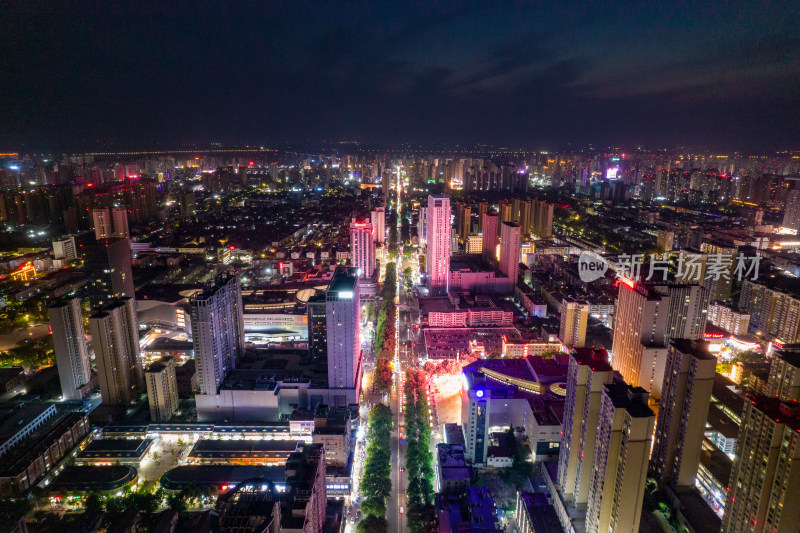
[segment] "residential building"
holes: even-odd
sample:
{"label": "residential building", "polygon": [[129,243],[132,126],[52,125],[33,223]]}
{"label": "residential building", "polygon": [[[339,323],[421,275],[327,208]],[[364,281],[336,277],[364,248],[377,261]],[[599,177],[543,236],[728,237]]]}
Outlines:
{"label": "residential building", "polygon": [[768,377],[764,394],[769,397],[779,398],[785,401],[796,400],[800,400],[800,345],[788,345],[781,350],[774,354],[771,360]]}
{"label": "residential building", "polygon": [[507,276],[511,282],[513,287],[517,283],[519,270],[521,241],[520,238],[520,226],[516,223],[503,222],[501,229],[500,266],[501,272]]}
{"label": "residential building", "polygon": [[705,329],[708,303],[706,290],[701,285],[680,283],[652,284],[624,278],[619,286],[612,348],[614,368],[620,372],[625,382],[647,389],[656,398],[660,399],[668,341],[673,338],[700,339]]}
{"label": "residential building", "polygon": [[86,291],[92,308],[102,306],[119,297],[135,297],[131,260],[130,240],[126,239],[107,239],[93,244],[84,245],[82,249],[84,256],[84,269],[86,273]]}
{"label": "residential building", "polygon": [[136,393],[144,388],[144,379],[139,351],[138,328],[133,299],[123,297],[103,307],[95,309],[89,320],[102,399],[105,405],[126,406],[136,399]]}
{"label": "residential building", "polygon": [[800,404],[796,401],[789,401],[761,396],[750,396],[746,402],[736,454],[729,483],[722,528],[722,533],[737,533],[741,532],[760,533],[772,532],[785,533],[800,531],[800,508],[797,504],[797,496],[800,492],[800,461],[796,460],[800,453]]}
{"label": "residential building", "polygon": [[178,408],[178,394],[175,361],[173,357],[164,357],[153,363],[146,369],[145,374],[151,421],[168,421]]}
{"label": "residential building", "polygon": [[386,226],[385,225],[385,207],[379,207],[374,209],[373,209],[370,215],[371,219],[371,223],[373,230],[374,242],[380,245],[385,243]]}
{"label": "residential building", "polygon": [[110,212],[108,208],[98,208],[92,210],[94,232],[95,234],[95,239],[99,241],[112,238],[114,234],[113,228],[113,224]]}
{"label": "residential building", "polygon": [[58,240],[52,242],[54,259],[61,259],[65,261],[71,261],[77,259],[77,251],[74,235],[70,235]]}
{"label": "residential building", "polygon": [[482,230],[482,252],[485,259],[490,260],[496,260],[496,252],[498,241],[498,229],[499,219],[496,213],[486,213],[483,215]]}
{"label": "residential building", "polygon": [[[587,503],[586,528],[588,533],[623,532],[638,532],[645,487],[648,461],[655,416],[648,406],[648,393],[640,387],[633,387],[624,383],[605,384],[601,397],[593,462],[589,464],[583,459],[578,469],[591,468],[589,497]],[[585,440],[584,445],[592,446],[591,442]]]}
{"label": "residential building", "polygon": [[751,315],[744,310],[717,302],[713,302],[709,304],[708,315],[708,321],[715,326],[723,329],[734,335],[746,335],[748,331]]}
{"label": "residential building", "polygon": [[128,210],[123,206],[121,207],[115,207],[111,208],[111,216],[113,224],[113,232],[112,237],[122,239],[126,239],[130,237],[128,222]]}
{"label": "residential building", "polygon": [[63,398],[70,400],[81,400],[84,395],[83,387],[91,380],[89,361],[79,298],[74,297],[59,301],[48,307],[54,349]]}
{"label": "residential building", "polygon": [[241,285],[238,275],[226,275],[218,276],[212,286],[208,286],[201,292],[191,297],[189,301],[194,351],[200,389],[202,394],[211,395],[217,394],[219,386],[231,370],[235,368],[237,361],[243,353],[245,348],[243,326],[243,315]]}
{"label": "residential building", "polygon": [[764,284],[747,279],[743,281],[738,306],[751,314],[750,324],[751,328],[784,344],[791,344],[800,342],[800,298],[786,292],[771,288]]}
{"label": "residential building", "polygon": [[654,443],[649,469],[660,482],[669,483],[676,492],[679,487],[689,487],[695,484],[711,399],[717,360],[708,350],[708,342],[688,339],[672,339],[668,350]]}
{"label": "residential building", "polygon": [[582,461],[589,465],[593,463],[595,450],[592,444],[596,438],[603,386],[614,382],[614,372],[608,361],[608,354],[604,349],[584,348],[573,348],[570,354],[568,374],[566,382],[566,396],[558,462],[558,485],[561,494],[566,501],[574,506],[584,507],[588,501],[591,469],[579,469]]}
{"label": "residential building", "polygon": [[584,347],[590,307],[589,303],[571,298],[566,298],[562,300],[560,319],[560,326],[559,337],[564,345],[568,347],[575,347],[580,348]]}

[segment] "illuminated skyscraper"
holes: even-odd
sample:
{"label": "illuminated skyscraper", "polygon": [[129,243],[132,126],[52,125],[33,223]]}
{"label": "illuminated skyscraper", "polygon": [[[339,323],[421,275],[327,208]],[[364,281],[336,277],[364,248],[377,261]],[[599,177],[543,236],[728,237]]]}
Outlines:
{"label": "illuminated skyscraper", "polygon": [[771,359],[768,378],[764,393],[769,397],[779,398],[785,401],[796,400],[800,400],[800,345],[788,345],[783,349],[773,355]]}
{"label": "illuminated skyscraper", "polygon": [[451,247],[451,219],[450,201],[448,197],[428,196],[427,219],[426,275],[430,294],[434,296],[447,295],[449,285],[450,255]]}
{"label": "illuminated skyscraper", "polygon": [[53,339],[53,343],[63,398],[70,400],[82,400],[81,387],[90,381],[89,358],[84,333],[84,329],[79,298],[75,297],[54,303],[48,309]]}
{"label": "illuminated skyscraper", "polygon": [[189,300],[190,307],[193,345],[201,394],[216,395],[220,385],[230,371],[235,368],[237,360],[243,355],[245,347],[243,327],[243,311],[240,280],[238,276],[228,274],[217,277],[213,286],[207,287]]}
{"label": "illuminated skyscraper", "polygon": [[357,391],[360,387],[360,379],[362,358],[360,336],[360,313],[359,290],[356,273],[353,268],[338,267],[335,272],[325,293],[326,337],[328,372],[328,387],[332,389],[348,389]]}
{"label": "illuminated skyscraper", "polygon": [[363,279],[367,279],[371,278],[375,267],[375,245],[372,224],[368,221],[353,218],[350,225],[351,259],[352,264],[359,272],[359,277]]}

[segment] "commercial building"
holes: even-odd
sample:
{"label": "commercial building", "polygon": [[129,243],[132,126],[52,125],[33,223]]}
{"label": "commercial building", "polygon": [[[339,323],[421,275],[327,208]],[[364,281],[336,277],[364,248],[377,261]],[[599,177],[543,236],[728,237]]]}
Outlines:
{"label": "commercial building", "polygon": [[178,392],[175,362],[174,357],[164,357],[149,366],[145,372],[145,376],[151,420],[156,421],[166,421],[170,419],[178,407]]}
{"label": "commercial building", "polygon": [[432,296],[446,295],[449,289],[450,260],[451,246],[451,219],[450,201],[448,197],[429,196],[426,216],[427,220],[426,271],[426,282]]}
{"label": "commercial building", "polygon": [[353,218],[350,225],[350,243],[351,263],[357,270],[359,278],[370,279],[375,268],[375,251],[374,230],[371,222]]}
{"label": "commercial building", "polygon": [[[655,416],[648,406],[648,393],[640,387],[632,387],[624,383],[604,385],[601,396],[596,439],[594,443],[594,460],[590,465],[583,457],[578,469],[590,468],[590,486],[586,517],[586,532],[593,533],[638,531],[642,505]],[[591,442],[586,441],[583,446],[592,446]]]}
{"label": "commercial building", "polygon": [[[354,268],[338,267],[333,276],[325,293],[325,343],[327,354],[328,387],[332,389],[344,389],[357,390],[360,386],[362,356],[360,346],[360,294],[357,274]],[[311,326],[320,325],[321,317],[313,317],[315,321]]]}
{"label": "commercial building", "polygon": [[84,254],[84,269],[86,273],[86,291],[92,308],[107,304],[115,298],[126,297],[135,298],[132,269],[130,241],[126,239],[106,239],[92,244],[83,245],[81,249]]}
{"label": "commercial building", "polygon": [[47,423],[42,425],[9,453],[3,456],[3,465],[0,471],[0,493],[4,496],[21,496],[42,480],[80,443],[89,435],[91,428],[87,413],[71,413],[62,417],[55,416]]}
{"label": "commercial building", "polygon": [[187,456],[187,461],[191,464],[225,464],[248,465],[263,465],[272,466],[285,464],[290,455],[298,450],[303,441],[291,440],[256,440],[244,439],[222,440],[202,438],[196,441],[192,449]]}
{"label": "commercial building", "polygon": [[139,350],[138,325],[136,320],[135,303],[132,298],[121,298],[101,308],[96,309],[89,319],[100,387],[103,403],[107,405],[126,406],[136,399],[135,393],[144,389],[144,375]]}
{"label": "commercial building", "polygon": [[795,460],[800,452],[800,406],[797,401],[789,401],[761,396],[752,396],[745,404],[740,437],[729,483],[722,528],[722,533],[731,533],[745,531],[756,533],[769,532],[794,532],[800,530],[800,508],[797,504],[797,496],[800,492],[800,461]]}
{"label": "commercial building", "polygon": [[76,464],[101,466],[106,465],[119,464],[137,466],[144,460],[153,443],[153,439],[95,439],[90,442],[75,457]]}
{"label": "commercial building", "polygon": [[230,371],[234,369],[238,358],[243,354],[245,346],[244,341],[242,300],[240,279],[237,275],[225,275],[217,277],[212,286],[208,287],[190,299],[190,309],[193,345],[201,394],[216,395],[220,385]]}
{"label": "commercial building", "polygon": [[535,459],[545,461],[558,455],[561,436],[563,409],[563,383],[566,377],[567,367],[556,360],[532,356],[524,359],[485,359],[474,362],[464,368],[464,385],[462,389],[462,409],[461,418],[465,442],[464,449],[465,457],[475,465],[487,465],[490,435],[495,432],[505,432],[509,427],[520,428],[527,437]]}
{"label": "commercial building", "polygon": [[708,342],[688,339],[673,339],[668,349],[661,399],[650,466],[650,470],[659,481],[665,484],[669,483],[673,490],[694,485],[700,459],[701,449],[708,417],[716,367],[716,358],[708,351]]}
{"label": "commercial building", "polygon": [[317,367],[327,369],[328,354],[327,353],[327,315],[326,308],[327,306],[325,294],[320,294],[310,298],[307,303],[307,318],[309,347],[312,364]]}
{"label": "commercial building", "polygon": [[738,306],[751,314],[750,324],[751,328],[785,344],[791,344],[800,342],[800,299],[796,296],[748,279],[743,282]]}
{"label": "commercial building", "polygon": [[100,495],[111,496],[136,486],[138,479],[137,469],[131,466],[93,466],[83,465],[81,466],[67,466],[47,487],[47,492],[51,495],[57,496],[74,495],[83,495],[91,493],[95,493]]}
{"label": "commercial building", "polygon": [[79,298],[69,298],[55,303],[48,307],[54,349],[63,398],[70,400],[82,400],[85,391],[84,386],[90,382],[90,367]]}

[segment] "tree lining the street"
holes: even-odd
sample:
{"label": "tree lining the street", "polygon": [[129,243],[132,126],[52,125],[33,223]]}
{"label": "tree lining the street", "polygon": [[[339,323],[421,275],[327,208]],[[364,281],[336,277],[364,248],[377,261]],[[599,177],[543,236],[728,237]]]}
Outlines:
{"label": "tree lining the street", "polygon": [[386,502],[391,493],[391,450],[392,410],[387,406],[380,403],[371,408],[368,418],[366,457],[360,489],[364,499],[361,505],[361,512],[366,516],[357,527],[358,533],[384,533],[389,529],[386,520]]}
{"label": "tree lining the street", "polygon": [[406,437],[407,441],[406,460],[406,469],[409,481],[408,490],[408,509],[407,513],[408,529],[413,533],[434,531],[437,526],[436,514],[434,504],[434,485],[433,457],[430,447],[430,412],[427,395],[427,376],[423,370],[410,368],[407,372],[404,388],[406,399]]}
{"label": "tree lining the street", "polygon": [[376,389],[381,392],[388,392],[392,385],[392,374],[391,361],[394,357],[396,338],[396,320],[397,312],[395,303],[396,281],[396,265],[393,261],[386,265],[384,281],[381,291],[381,305],[379,310],[376,328],[376,339],[375,348],[377,361],[374,376],[374,384]]}

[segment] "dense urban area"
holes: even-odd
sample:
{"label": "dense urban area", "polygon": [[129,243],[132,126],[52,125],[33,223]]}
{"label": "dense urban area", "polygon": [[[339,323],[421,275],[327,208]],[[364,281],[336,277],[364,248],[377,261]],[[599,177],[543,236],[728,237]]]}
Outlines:
{"label": "dense urban area", "polygon": [[351,143],[315,153],[253,148],[78,154],[0,154],[0,458],[0,531],[383,532],[788,532],[800,529],[796,495],[800,487],[800,318],[800,151],[763,156],[611,149],[555,153],[516,152],[494,147],[379,150]]}

